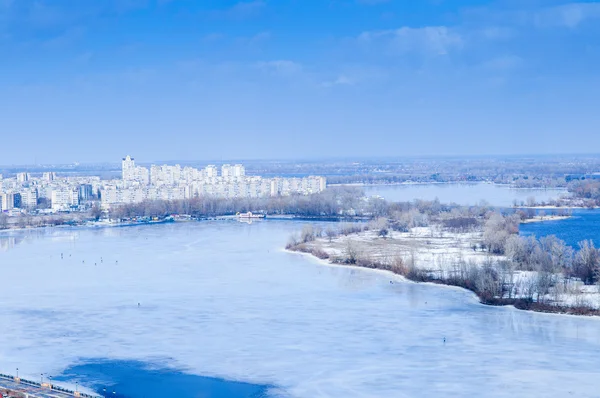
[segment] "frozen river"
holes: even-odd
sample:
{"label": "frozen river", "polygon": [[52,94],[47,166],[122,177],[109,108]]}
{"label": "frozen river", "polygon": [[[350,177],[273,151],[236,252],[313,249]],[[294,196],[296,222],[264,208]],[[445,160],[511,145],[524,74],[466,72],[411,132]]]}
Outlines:
{"label": "frozen river", "polygon": [[401,282],[390,283],[392,276],[372,271],[325,266],[308,257],[281,251],[290,233],[301,228],[298,222],[262,221],[250,225],[233,222],[210,222],[99,229],[52,229],[40,231],[0,233],[0,326],[0,373],[14,373],[16,368],[38,380],[41,373],[80,382],[96,389],[110,384],[130,398],[164,396],[156,390],[132,385],[137,373],[152,372],[154,382],[179,383],[182,377],[202,376],[251,384],[228,394],[211,384],[181,384],[177,397],[247,397],[270,396],[295,397],[451,397],[466,396],[505,397],[528,396],[561,397],[597,397],[600,385],[600,320],[530,313],[480,305],[471,294],[457,289]]}
{"label": "frozen river", "polygon": [[363,187],[367,195],[378,195],[389,201],[412,201],[416,199],[429,200],[439,199],[441,203],[456,203],[462,205],[476,205],[484,201],[493,206],[504,207],[510,207],[514,205],[525,205],[531,197],[537,202],[547,201],[558,198],[569,193],[564,189],[516,189],[508,186],[483,183],[449,183],[447,184],[410,184],[388,185],[367,185]]}

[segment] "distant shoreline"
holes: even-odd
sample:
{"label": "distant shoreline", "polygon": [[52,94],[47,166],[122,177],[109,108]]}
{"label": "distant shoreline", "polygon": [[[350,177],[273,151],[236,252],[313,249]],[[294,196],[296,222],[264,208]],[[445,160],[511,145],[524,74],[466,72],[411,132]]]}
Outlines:
{"label": "distant shoreline", "polygon": [[555,215],[557,216],[550,215],[552,216],[535,216],[534,218],[522,220],[521,223],[522,224],[536,223],[545,222],[559,221],[566,220],[572,218],[572,216],[561,216]]}
{"label": "distant shoreline", "polygon": [[566,191],[566,187],[515,187],[510,184],[505,184],[483,181],[456,181],[440,182],[433,181],[429,182],[386,182],[364,183],[328,183],[327,185],[331,187],[339,187],[343,186],[360,187],[385,186],[403,186],[426,185],[491,185],[499,187],[504,187],[516,190],[533,190],[556,191]]}

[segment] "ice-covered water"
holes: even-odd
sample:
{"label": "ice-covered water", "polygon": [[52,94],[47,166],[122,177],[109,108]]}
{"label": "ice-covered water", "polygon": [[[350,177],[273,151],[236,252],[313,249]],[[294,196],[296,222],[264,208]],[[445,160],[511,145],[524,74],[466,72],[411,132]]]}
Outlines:
{"label": "ice-covered water", "polygon": [[389,185],[368,185],[363,188],[367,195],[378,195],[390,201],[412,201],[416,199],[425,200],[433,200],[437,198],[443,203],[456,203],[462,205],[476,205],[484,201],[493,206],[504,207],[510,207],[516,204],[520,205],[526,204],[529,198],[533,198],[538,202],[547,201],[558,198],[568,193],[565,189],[515,189],[508,186],[483,183],[450,183],[446,184],[411,184]]}
{"label": "ice-covered water", "polygon": [[482,307],[472,295],[459,289],[400,282],[381,272],[325,266],[308,257],[281,251],[290,233],[302,227],[299,223],[267,221],[250,225],[232,222],[211,222],[100,229],[55,229],[0,234],[0,371],[12,374],[17,366],[24,373],[57,375],[89,359],[135,361],[192,374],[279,387],[287,397],[445,397],[468,396],[504,397],[527,396],[562,397],[597,397],[600,385],[600,319],[528,313],[508,308]]}

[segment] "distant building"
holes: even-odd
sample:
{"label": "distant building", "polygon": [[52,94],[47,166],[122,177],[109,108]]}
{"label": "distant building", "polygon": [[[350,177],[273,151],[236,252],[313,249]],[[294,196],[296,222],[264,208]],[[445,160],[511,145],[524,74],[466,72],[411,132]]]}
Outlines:
{"label": "distant building", "polygon": [[218,173],[217,172],[217,167],[213,165],[208,165],[205,169],[205,177],[208,178],[216,178]]}
{"label": "distant building", "polygon": [[53,190],[51,196],[51,201],[52,209],[56,211],[67,210],[71,207],[79,205],[79,199],[78,192],[71,189],[62,189],[58,190]]}
{"label": "distant building", "polygon": [[150,182],[150,173],[148,169],[144,167],[136,167],[134,159],[133,159],[129,155],[122,159],[122,179],[126,184],[133,185],[132,183],[135,183],[143,185],[148,185]]}
{"label": "distant building", "polygon": [[78,190],[79,196],[79,200],[81,201],[85,201],[89,200],[93,198],[93,186],[90,184],[83,184],[81,185],[80,185]]}
{"label": "distant building", "polygon": [[28,189],[26,190],[22,190],[20,193],[21,199],[21,203],[23,208],[33,208],[37,207],[38,193],[36,189]]}
{"label": "distant building", "polygon": [[4,211],[10,210],[14,208],[14,194],[12,193],[3,193],[1,196],[1,210]]}
{"label": "distant building", "polygon": [[135,168],[135,160],[128,155],[126,157],[122,159],[122,178],[124,181],[128,181],[133,180]]}
{"label": "distant building", "polygon": [[[246,176],[245,167],[241,164],[224,164],[219,169],[214,165],[208,165],[203,170],[187,166],[183,168],[179,165],[152,165],[150,169],[136,166],[133,158],[128,156],[123,158],[122,169],[122,181],[97,182],[93,187],[98,191],[101,202],[103,208],[109,208],[113,205],[125,203],[137,203],[148,200],[182,200],[209,196],[227,198],[253,198],[274,196],[307,195],[318,193],[326,189],[326,181],[324,177],[314,176],[302,178],[263,178],[259,176]],[[79,186],[79,199],[84,200],[86,194],[81,190],[88,189]]]}
{"label": "distant building", "polygon": [[56,173],[54,172],[44,172],[42,178],[45,181],[51,182],[55,180],[56,178]]}
{"label": "distant building", "polygon": [[30,180],[30,174],[25,172],[23,172],[17,174],[17,182],[22,183],[26,182]]}
{"label": "distant building", "polygon": [[221,176],[224,178],[228,178],[232,177],[233,173],[233,171],[232,166],[228,164],[224,164],[221,168]]}
{"label": "distant building", "polygon": [[13,207],[16,208],[22,208],[22,197],[20,193],[14,193],[13,196]]}
{"label": "distant building", "polygon": [[237,164],[233,166],[233,177],[244,177],[245,175],[245,168],[244,166],[240,164]]}

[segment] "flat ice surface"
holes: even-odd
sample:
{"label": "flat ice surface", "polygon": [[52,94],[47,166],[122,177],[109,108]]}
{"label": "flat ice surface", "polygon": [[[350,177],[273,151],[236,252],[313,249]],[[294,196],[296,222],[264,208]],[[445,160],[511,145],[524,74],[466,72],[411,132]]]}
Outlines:
{"label": "flat ice surface", "polygon": [[493,206],[506,207],[513,207],[515,200],[517,204],[527,203],[528,198],[533,197],[538,202],[553,200],[569,193],[564,189],[515,189],[508,186],[483,183],[449,183],[447,184],[410,184],[388,185],[367,185],[363,187],[367,195],[378,195],[390,201],[412,201],[416,199],[429,200],[439,199],[441,203],[457,203],[461,205],[475,205],[484,200]]}
{"label": "flat ice surface", "polygon": [[466,396],[505,397],[528,396],[559,397],[597,397],[600,390],[600,323],[598,319],[539,314],[480,305],[471,294],[458,289],[401,282],[382,272],[325,266],[306,256],[281,251],[289,235],[302,227],[301,223],[288,221],[262,221],[250,225],[233,222],[209,222],[98,229],[61,229],[0,233],[0,372],[11,373],[19,366],[23,375],[56,374],[85,359],[137,360],[160,366],[165,365],[194,374],[279,386],[291,397],[449,397]]}

